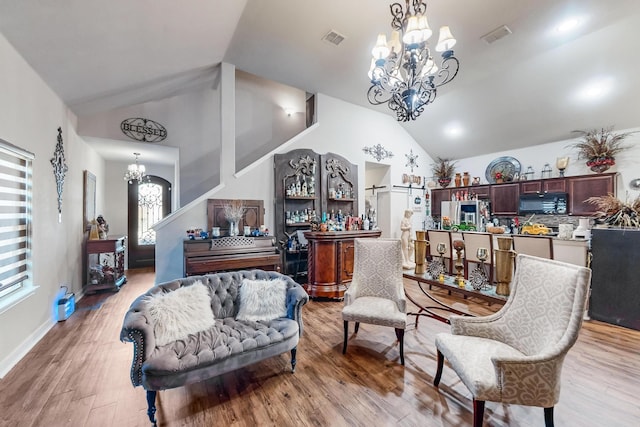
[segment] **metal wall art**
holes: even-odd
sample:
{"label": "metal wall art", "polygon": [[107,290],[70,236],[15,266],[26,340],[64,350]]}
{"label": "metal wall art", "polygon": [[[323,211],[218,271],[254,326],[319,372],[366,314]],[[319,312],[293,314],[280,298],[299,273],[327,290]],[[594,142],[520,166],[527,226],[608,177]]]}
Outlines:
{"label": "metal wall art", "polygon": [[411,154],[405,154],[405,155],[407,159],[406,167],[410,167],[411,172],[413,173],[413,169],[418,167],[417,161],[418,155],[414,155],[411,148],[410,153]]}
{"label": "metal wall art", "polygon": [[61,126],[58,130],[57,142],[54,154],[50,161],[53,167],[53,171],[56,181],[57,192],[58,196],[57,200],[58,210],[58,222],[62,223],[62,195],[65,176],[68,169],[65,159]]}
{"label": "metal wall art", "polygon": [[163,141],[167,136],[167,131],[165,127],[159,123],[149,119],[139,118],[129,118],[121,121],[121,131],[127,136],[135,140],[145,142],[153,143]]}
{"label": "metal wall art", "polygon": [[385,149],[380,143],[376,145],[371,147],[364,147],[363,150],[365,154],[369,154],[373,156],[378,162],[385,158],[393,158],[393,153]]}

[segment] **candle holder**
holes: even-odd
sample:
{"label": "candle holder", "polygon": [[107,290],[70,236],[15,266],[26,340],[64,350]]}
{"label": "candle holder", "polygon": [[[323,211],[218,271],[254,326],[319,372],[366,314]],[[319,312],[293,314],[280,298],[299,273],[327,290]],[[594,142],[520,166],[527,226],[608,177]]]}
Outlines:
{"label": "candle holder", "polygon": [[566,157],[558,157],[556,160],[556,167],[558,168],[560,177],[564,177],[564,172],[565,170],[568,166],[569,161],[569,157],[565,156]]}
{"label": "candle holder", "polygon": [[481,263],[475,267],[469,274],[469,281],[474,290],[485,290],[490,289],[491,286],[488,280],[488,276],[486,272],[485,261],[488,259],[489,253],[487,248],[479,247],[476,252],[476,257]]}
{"label": "candle holder", "polygon": [[455,266],[456,272],[456,283],[463,288],[464,284],[464,279],[462,274],[463,268],[462,256],[462,252],[465,246],[463,240],[453,240],[453,247],[456,252],[456,262]]}

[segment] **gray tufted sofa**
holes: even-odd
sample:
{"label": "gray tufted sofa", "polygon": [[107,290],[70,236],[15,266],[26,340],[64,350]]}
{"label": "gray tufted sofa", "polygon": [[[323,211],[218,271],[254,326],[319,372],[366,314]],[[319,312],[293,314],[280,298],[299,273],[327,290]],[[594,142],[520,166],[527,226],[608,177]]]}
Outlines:
{"label": "gray tufted sofa", "polygon": [[[301,308],[308,300],[308,296],[302,287],[287,276],[272,271],[250,270],[188,277],[156,285],[133,301],[125,316],[120,337],[121,341],[134,342],[134,354],[131,370],[131,379],[134,386],[142,386],[147,391],[148,413],[150,421],[155,424],[155,400],[157,391],[174,388],[208,379],[291,350],[292,372],[296,364],[296,347],[303,330]],[[145,297],[159,293],[171,292],[183,286],[189,286],[199,280],[210,288],[211,306],[216,323],[215,327],[160,347],[155,344],[153,320],[147,311]],[[287,317],[265,322],[243,322],[234,320],[239,308],[239,287],[243,278],[262,280],[283,279],[287,285],[286,303],[287,307]]]}

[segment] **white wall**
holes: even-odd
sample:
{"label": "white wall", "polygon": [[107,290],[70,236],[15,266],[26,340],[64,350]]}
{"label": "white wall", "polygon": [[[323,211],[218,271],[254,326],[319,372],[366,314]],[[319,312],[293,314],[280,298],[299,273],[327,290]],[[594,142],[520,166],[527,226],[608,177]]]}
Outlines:
{"label": "white wall", "polygon": [[[127,118],[140,117],[152,119],[162,124],[167,130],[167,138],[161,142],[152,144],[170,147],[176,147],[179,151],[179,166],[180,182],[178,187],[180,203],[184,205],[216,186],[220,181],[219,159],[220,155],[220,95],[219,85],[211,83],[177,95],[158,100],[121,108],[89,116],[83,116],[78,119],[79,132],[84,136],[131,142],[131,153],[135,152],[136,143],[124,135],[120,129],[120,123]],[[145,159],[141,158],[146,167]]]}
{"label": "white wall", "polygon": [[[33,282],[38,288],[35,293],[0,314],[0,378],[54,325],[53,310],[61,284],[67,284],[77,295],[82,291],[83,219],[83,170],[88,169],[97,177],[97,211],[104,209],[104,161],[76,134],[75,125],[76,119],[59,98],[0,34],[0,91],[2,98],[0,105],[0,138],[35,154],[33,173],[33,229],[32,250]],[[64,150],[68,171],[65,178],[63,190],[62,223],[58,223],[56,183],[50,161],[55,150],[58,126],[62,128]]]}
{"label": "white wall", "polygon": [[[402,174],[411,172],[405,165],[407,161],[406,155],[412,149],[414,154],[418,155],[418,167],[413,173],[420,176],[428,175],[431,159],[396,121],[393,117],[351,104],[319,93],[317,97],[318,111],[318,124],[308,129],[249,167],[239,172],[215,189],[168,218],[156,229],[158,238],[156,249],[157,260],[162,260],[156,264],[156,282],[162,282],[183,276],[182,242],[187,228],[193,226],[206,227],[206,198],[263,199],[266,211],[265,223],[269,229],[274,230],[273,202],[274,198],[273,152],[283,153],[299,148],[310,148],[319,153],[333,152],[343,156],[358,165],[359,199],[359,212],[364,212],[365,161],[371,161],[371,157],[363,152],[364,147],[380,143],[394,153],[394,157],[380,162],[390,166],[391,185],[402,184]],[[394,207],[397,211],[398,224],[405,206]],[[225,73],[223,67],[222,90],[225,91]],[[223,121],[222,133],[228,132]],[[221,162],[228,161],[222,157]]]}

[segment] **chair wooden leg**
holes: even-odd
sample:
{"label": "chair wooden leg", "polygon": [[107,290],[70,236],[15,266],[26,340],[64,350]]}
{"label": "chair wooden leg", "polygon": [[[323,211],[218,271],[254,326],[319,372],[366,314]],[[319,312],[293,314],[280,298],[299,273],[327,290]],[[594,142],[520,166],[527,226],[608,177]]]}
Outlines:
{"label": "chair wooden leg", "polygon": [[404,353],[403,349],[404,345],[404,329],[397,328],[395,329],[397,340],[398,338],[399,343],[400,357],[401,361],[401,365],[405,365],[404,358]]}
{"label": "chair wooden leg", "polygon": [[148,390],[146,393],[147,402],[148,406],[148,410],[147,413],[150,421],[153,425],[154,427],[157,425],[155,417],[156,409],[155,403],[157,392],[158,391]]}
{"label": "chair wooden leg", "polygon": [[297,361],[296,357],[297,351],[297,347],[293,347],[295,348],[291,349],[291,359],[292,373],[295,373],[295,370]]}
{"label": "chair wooden leg", "polygon": [[444,360],[444,356],[438,349],[437,354],[437,369],[436,374],[434,380],[434,386],[438,387],[441,378],[443,367]]}
{"label": "chair wooden leg", "polygon": [[355,326],[354,333],[357,334],[359,330],[360,322],[355,322]]}
{"label": "chair wooden leg", "polygon": [[344,354],[346,353],[348,336],[348,321],[344,321],[344,338],[343,349],[342,353]]}
{"label": "chair wooden leg", "polygon": [[554,427],[554,422],[553,415],[554,407],[550,407],[548,408],[544,408],[545,426],[546,427]]}
{"label": "chair wooden leg", "polygon": [[483,417],[484,413],[485,401],[478,400],[474,399],[473,401],[474,415],[473,426],[476,427],[482,427],[483,423]]}

